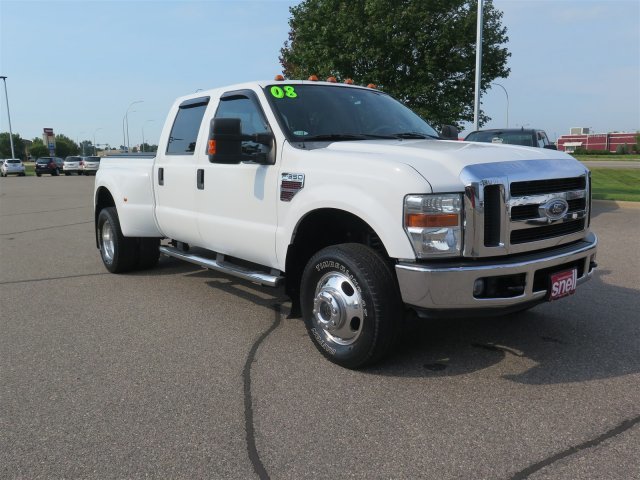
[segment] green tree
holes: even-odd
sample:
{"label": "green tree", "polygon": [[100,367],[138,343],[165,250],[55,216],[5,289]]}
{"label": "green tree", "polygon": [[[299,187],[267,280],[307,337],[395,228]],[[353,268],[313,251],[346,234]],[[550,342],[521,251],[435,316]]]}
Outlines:
{"label": "green tree", "polygon": [[33,140],[31,145],[29,149],[30,154],[33,160],[37,159],[37,158],[49,155],[48,147],[44,144],[42,139],[36,136]]}
{"label": "green tree", "polygon": [[144,152],[156,152],[158,147],[156,146],[158,145],[149,145],[149,144],[145,142],[142,146]]}
{"label": "green tree", "polygon": [[[2,132],[0,135],[0,158],[12,158],[11,146],[9,132]],[[24,159],[25,145],[23,140],[19,134],[12,134],[12,136],[14,147],[15,158]]]}
{"label": "green tree", "polygon": [[63,134],[57,134],[55,137],[56,146],[55,148],[57,156],[63,158],[70,155],[77,155],[79,150],[78,145],[71,139]]}
{"label": "green tree", "polygon": [[[453,124],[460,126],[460,122],[473,120],[477,10],[477,0],[320,0],[306,0],[291,8],[289,39],[281,50],[280,62],[287,77],[305,79],[312,73],[323,79],[331,75],[342,81],[350,77],[357,84],[367,85],[371,83],[400,100],[434,125]],[[501,25],[502,13],[494,8],[491,0],[486,0],[484,9],[482,91],[486,91],[493,79],[508,77],[507,60],[510,54],[504,45],[508,42],[506,28]],[[486,123],[490,118],[481,113],[480,124]]]}

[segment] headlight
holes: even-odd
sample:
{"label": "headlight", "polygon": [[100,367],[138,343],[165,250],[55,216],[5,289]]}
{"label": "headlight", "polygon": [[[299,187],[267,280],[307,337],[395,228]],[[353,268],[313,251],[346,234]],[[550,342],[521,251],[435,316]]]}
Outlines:
{"label": "headlight", "polygon": [[411,241],[415,253],[418,258],[446,257],[457,256],[461,255],[462,233],[461,221],[462,199],[462,194],[434,194],[432,195],[410,195],[405,197],[404,212],[404,228]]}

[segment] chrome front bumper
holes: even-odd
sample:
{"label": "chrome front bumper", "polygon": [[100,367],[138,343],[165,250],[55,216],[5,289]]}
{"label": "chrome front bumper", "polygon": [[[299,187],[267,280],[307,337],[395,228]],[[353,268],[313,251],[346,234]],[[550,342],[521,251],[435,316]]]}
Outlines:
{"label": "chrome front bumper", "polygon": [[[534,287],[535,273],[542,270],[557,267],[561,270],[563,265],[574,262],[582,268],[578,280],[579,284],[591,279],[597,247],[597,236],[590,232],[582,241],[550,250],[514,256],[500,259],[476,260],[457,260],[445,263],[401,263],[396,265],[396,271],[403,302],[419,309],[439,311],[507,309],[544,300],[547,296],[547,288]],[[476,298],[473,292],[476,279],[525,274],[524,292],[516,296],[484,298]]]}

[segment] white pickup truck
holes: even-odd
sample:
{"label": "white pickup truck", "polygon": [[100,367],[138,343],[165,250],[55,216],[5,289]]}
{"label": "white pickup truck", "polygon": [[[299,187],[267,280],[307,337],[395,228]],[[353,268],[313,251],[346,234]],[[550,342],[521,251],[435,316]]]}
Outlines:
{"label": "white pickup truck", "polygon": [[177,98],[168,115],[155,157],[127,156],[104,159],[97,173],[94,198],[96,238],[105,267],[114,274],[155,266],[161,253],[267,286],[283,285],[292,302],[292,314],[301,312],[312,341],[326,358],[350,369],[376,362],[391,350],[407,310],[414,310],[420,317],[511,313],[574,293],[577,285],[591,278],[595,265],[597,238],[590,230],[591,190],[589,170],[567,154],[545,149],[446,140],[408,108],[377,89],[329,82],[297,81],[263,81],[215,89]]}

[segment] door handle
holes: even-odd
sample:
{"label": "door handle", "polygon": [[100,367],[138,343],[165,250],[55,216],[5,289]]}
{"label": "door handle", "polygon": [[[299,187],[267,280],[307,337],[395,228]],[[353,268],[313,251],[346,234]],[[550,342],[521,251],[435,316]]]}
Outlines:
{"label": "door handle", "polygon": [[204,169],[197,169],[197,188],[201,190],[205,189],[204,188]]}
{"label": "door handle", "polygon": [[164,168],[158,168],[158,184],[160,185],[164,185]]}

